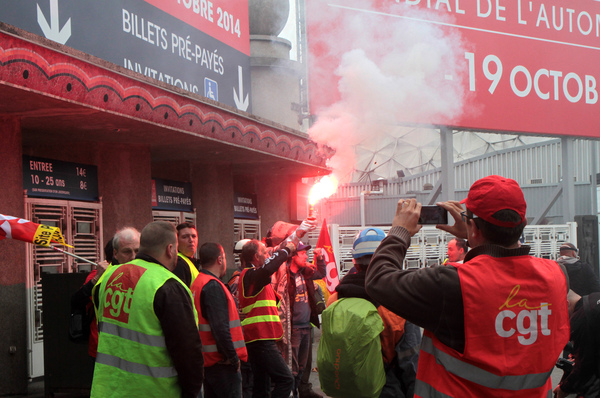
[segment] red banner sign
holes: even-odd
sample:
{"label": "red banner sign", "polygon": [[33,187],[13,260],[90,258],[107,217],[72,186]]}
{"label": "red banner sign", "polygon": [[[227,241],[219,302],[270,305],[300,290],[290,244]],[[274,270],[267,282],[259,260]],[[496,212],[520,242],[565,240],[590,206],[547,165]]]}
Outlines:
{"label": "red banner sign", "polygon": [[247,55],[250,55],[249,40],[249,15],[248,0],[169,0],[144,0],[178,19]]}
{"label": "red banner sign", "polygon": [[[599,101],[600,77],[600,2],[595,0],[549,0],[542,2],[517,0],[308,0],[307,6],[308,43],[311,55],[310,63],[311,113],[318,113],[340,99],[335,73],[345,53],[363,46],[367,54],[381,41],[398,39],[397,33],[406,23],[421,24],[436,28],[442,41],[453,37],[458,44],[454,47],[453,62],[437,77],[447,85],[460,84],[462,109],[450,117],[441,113],[421,117],[420,112],[411,112],[404,122],[428,123],[454,126],[460,128],[577,136],[600,137],[597,127],[600,123]],[[340,30],[358,31],[370,21],[378,26],[374,29],[364,29],[376,33],[360,42],[328,42],[328,37],[337,37]],[[406,35],[402,47],[411,42],[419,43],[419,37]],[[444,94],[446,85],[438,84],[440,99]],[[371,76],[364,76],[364,85],[368,86]],[[406,84],[413,84],[417,78],[411,76]],[[406,107],[416,105],[407,98]],[[372,58],[376,63],[381,53]],[[427,102],[433,106],[435,97]],[[347,91],[353,87],[341,87]],[[419,106],[428,106],[426,101]]]}

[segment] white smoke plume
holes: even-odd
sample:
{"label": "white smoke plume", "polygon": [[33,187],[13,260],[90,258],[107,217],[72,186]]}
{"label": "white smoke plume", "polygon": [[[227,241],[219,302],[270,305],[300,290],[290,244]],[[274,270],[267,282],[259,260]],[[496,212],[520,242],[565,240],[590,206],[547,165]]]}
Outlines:
{"label": "white smoke plume", "polygon": [[[355,168],[355,146],[367,141],[370,147],[377,146],[395,126],[415,123],[426,125],[443,120],[449,125],[461,115],[464,99],[461,82],[464,71],[464,51],[460,36],[439,25],[416,20],[432,19],[424,14],[428,11],[391,0],[385,2],[362,0],[311,0],[311,7],[320,6],[319,12],[309,12],[307,24],[318,24],[321,35],[308,37],[309,42],[315,40],[321,51],[320,57],[310,54],[309,74],[317,76],[324,81],[332,80],[328,63],[335,58],[339,63],[333,68],[338,79],[339,98],[325,109],[314,109],[311,103],[311,112],[317,114],[317,121],[308,132],[312,140],[337,150],[328,164],[340,182],[348,182]],[[320,88],[312,84],[310,88],[312,98]],[[382,15],[386,13],[400,15],[405,18]],[[435,19],[440,20],[440,14],[435,12]],[[388,9],[383,9],[381,4],[388,4]],[[327,98],[331,93],[323,92]],[[410,145],[419,146],[415,141]]]}

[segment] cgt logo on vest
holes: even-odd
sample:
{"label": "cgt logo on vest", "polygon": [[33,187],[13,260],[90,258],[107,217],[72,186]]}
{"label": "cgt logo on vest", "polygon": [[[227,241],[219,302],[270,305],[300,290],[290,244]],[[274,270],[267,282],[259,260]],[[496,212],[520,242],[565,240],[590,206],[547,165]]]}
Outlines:
{"label": "cgt logo on vest", "polygon": [[[519,300],[515,299],[520,289],[520,285],[516,285],[511,291],[505,302],[499,308],[500,311],[495,320],[495,330],[499,336],[507,338],[512,336],[517,332],[519,333],[518,338],[519,343],[523,345],[532,345],[537,339],[540,330],[543,336],[548,336],[552,333],[548,327],[548,317],[553,312],[549,309],[550,303],[542,303],[538,306],[529,306],[525,298]],[[514,310],[521,310],[517,313],[509,308],[518,307]]]}
{"label": "cgt logo on vest", "polygon": [[147,270],[130,264],[127,264],[120,267],[112,274],[107,283],[105,295],[105,300],[104,304],[103,317],[113,319],[124,323],[128,323],[131,306],[135,288],[141,276]]}

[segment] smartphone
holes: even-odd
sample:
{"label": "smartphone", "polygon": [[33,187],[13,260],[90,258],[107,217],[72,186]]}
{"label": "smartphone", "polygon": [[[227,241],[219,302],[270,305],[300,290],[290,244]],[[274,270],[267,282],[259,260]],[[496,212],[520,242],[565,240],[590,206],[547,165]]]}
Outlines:
{"label": "smartphone", "polygon": [[431,224],[435,225],[440,224],[448,224],[448,214],[447,210],[437,205],[425,205],[421,207],[421,212],[418,223],[424,225]]}

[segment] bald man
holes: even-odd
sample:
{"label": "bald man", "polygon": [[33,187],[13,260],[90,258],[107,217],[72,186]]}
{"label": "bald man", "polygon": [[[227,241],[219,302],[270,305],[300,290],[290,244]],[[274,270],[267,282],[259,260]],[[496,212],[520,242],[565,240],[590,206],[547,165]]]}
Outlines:
{"label": "bald man", "polygon": [[98,350],[91,393],[91,397],[106,397],[118,390],[119,396],[168,396],[197,397],[201,389],[203,378],[203,360],[202,349],[191,292],[172,272],[177,262],[177,239],[175,227],[167,222],[159,221],[148,224],[141,232],[139,253],[134,260],[126,264],[111,267],[95,288],[94,301],[97,307],[99,334]]}

